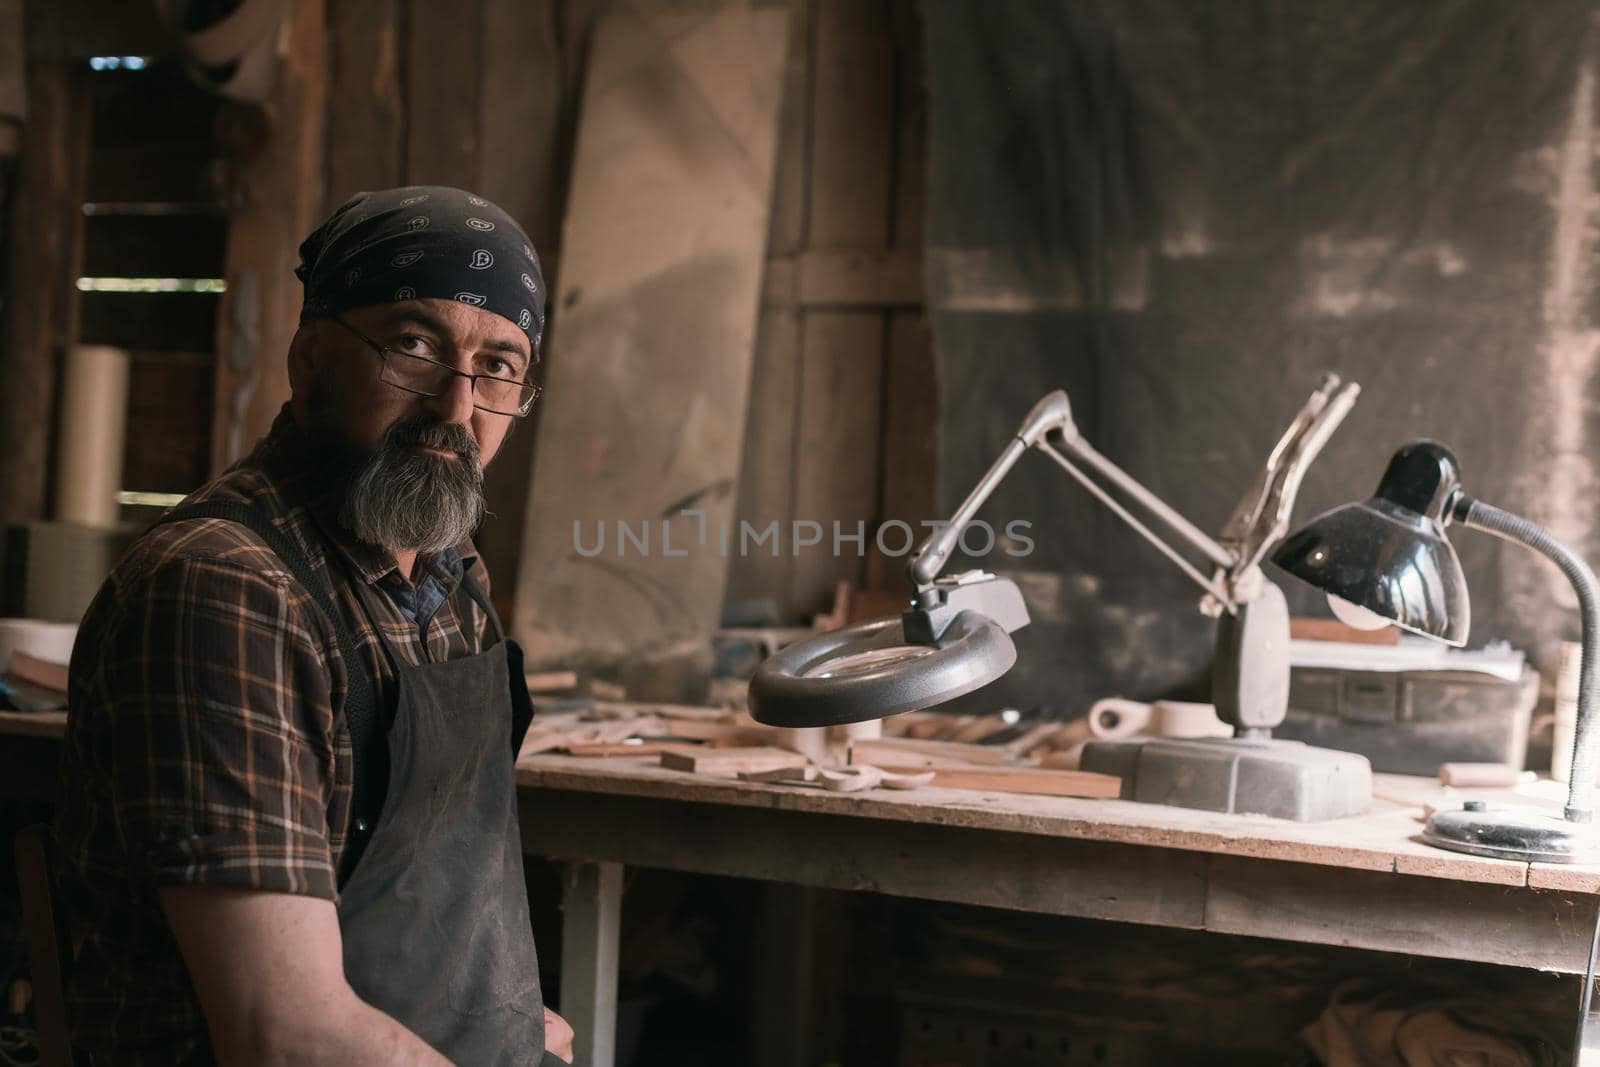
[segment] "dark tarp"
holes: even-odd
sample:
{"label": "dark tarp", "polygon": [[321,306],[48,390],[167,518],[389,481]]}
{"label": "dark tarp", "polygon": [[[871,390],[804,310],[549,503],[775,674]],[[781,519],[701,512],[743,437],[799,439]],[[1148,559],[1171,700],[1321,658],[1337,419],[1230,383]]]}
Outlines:
{"label": "dark tarp", "polygon": [[[1596,173],[1596,5],[1565,0],[1293,3],[1262,0],[931,0],[926,5],[931,99],[930,194],[927,266],[940,398],[939,507],[952,511],[1039,395],[1065,387],[1088,440],[1207,532],[1216,535],[1292,415],[1328,369],[1361,383],[1364,394],[1307,478],[1295,519],[1371,492],[1392,449],[1409,438],[1432,436],[1457,450],[1469,492],[1542,522],[1595,558],[1595,244],[1600,228]],[[1195,610],[1198,589],[1042,456],[1026,457],[981,515],[997,529],[1015,518],[1032,521],[1033,555],[1014,559],[998,548],[983,561],[1021,579],[1036,622],[1019,636],[1020,664],[979,702],[1052,703],[1073,714],[1103,695],[1153,696],[1204,692],[1213,626]],[[1553,670],[1556,641],[1577,636],[1575,600],[1556,570],[1521,549],[1454,528],[1473,596],[1472,644],[1508,637]],[[1297,614],[1327,614],[1314,593],[1279,574]]]}

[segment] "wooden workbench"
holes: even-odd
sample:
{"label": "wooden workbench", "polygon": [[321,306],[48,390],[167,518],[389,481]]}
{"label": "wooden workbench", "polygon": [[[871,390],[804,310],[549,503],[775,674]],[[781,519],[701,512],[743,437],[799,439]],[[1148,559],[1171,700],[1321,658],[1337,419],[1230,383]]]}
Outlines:
{"label": "wooden workbench", "polygon": [[1441,851],[1418,841],[1425,805],[1496,796],[1495,791],[1446,792],[1431,780],[1377,775],[1372,811],[1358,818],[1303,824],[1252,816],[1233,816],[1127,802],[935,789],[840,794],[794,785],[756,784],[665,770],[642,758],[588,759],[542,754],[518,761],[525,851],[569,863],[561,1005],[588,1039],[605,1042],[613,1016],[622,866],[631,865],[880,893],[1049,914],[1158,925],[1577,973],[1584,972],[1600,905],[1600,869],[1494,860]]}
{"label": "wooden workbench", "polygon": [[[644,757],[594,759],[541,753],[517,763],[524,850],[566,863],[561,1004],[599,1067],[611,1064],[623,866],[629,865],[879,893],[1042,913],[1222,932],[1582,974],[1600,909],[1600,866],[1566,867],[1473,857],[1437,850],[1418,841],[1425,804],[1451,805],[1471,796],[1538,804],[1502,791],[1445,791],[1429,780],[1378,775],[1371,812],[1358,818],[1304,824],[1124,802],[938,789],[833,793],[797,785],[759,784],[666,770]],[[38,743],[59,737],[63,717],[1,714],[0,777],[6,792],[40,767]]]}

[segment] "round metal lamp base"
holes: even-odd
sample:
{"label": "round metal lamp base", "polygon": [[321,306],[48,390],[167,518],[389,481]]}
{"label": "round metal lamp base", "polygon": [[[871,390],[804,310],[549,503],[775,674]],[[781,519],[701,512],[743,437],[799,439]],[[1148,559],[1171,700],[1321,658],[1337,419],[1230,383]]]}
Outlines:
{"label": "round metal lamp base", "polygon": [[1461,809],[1436,811],[1429,819],[1422,837],[1426,843],[1450,850],[1484,856],[1528,862],[1583,863],[1600,861],[1594,824],[1573,822],[1556,815],[1511,808],[1487,809],[1482,802],[1470,802]]}

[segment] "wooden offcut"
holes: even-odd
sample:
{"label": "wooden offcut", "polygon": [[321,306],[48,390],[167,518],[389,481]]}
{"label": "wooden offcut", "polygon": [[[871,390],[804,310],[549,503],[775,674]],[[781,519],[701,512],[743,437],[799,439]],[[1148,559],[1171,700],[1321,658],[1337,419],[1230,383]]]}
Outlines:
{"label": "wooden offcut", "polygon": [[923,767],[947,766],[1000,765],[1009,760],[1008,752],[1002,747],[906,737],[886,737],[881,739],[857,741],[852,744],[852,762],[866,763],[912,765]]}
{"label": "wooden offcut", "polygon": [[[728,561],[718,545],[720,528],[731,519],[737,484],[771,193],[787,12],[739,4],[663,36],[659,25],[627,12],[605,19],[597,28],[581,112],[554,314],[516,602],[515,631],[538,665],[617,664],[678,642],[707,640],[720,622]],[[594,556],[578,552],[575,524],[586,524],[590,546],[598,523],[607,526],[607,546]],[[620,548],[618,523],[638,532],[647,523],[649,550]]]}
{"label": "wooden offcut", "polygon": [[743,773],[754,773],[786,768],[800,768],[808,765],[809,759],[800,753],[769,747],[718,749],[703,751],[672,750],[663,752],[660,757],[661,767],[668,769],[703,774],[733,776]]}
{"label": "wooden offcut", "polygon": [[585,758],[644,757],[656,758],[667,752],[675,752],[688,747],[674,742],[636,742],[598,743],[582,743],[567,745],[562,750],[568,755]]}
{"label": "wooden offcut", "polygon": [[1457,762],[1441,764],[1438,775],[1440,784],[1462,788],[1508,788],[1516,785],[1521,780],[1523,772],[1519,768],[1499,763],[1475,763]]}
{"label": "wooden offcut", "polygon": [[1082,771],[1041,769],[1022,767],[925,767],[913,764],[897,765],[882,763],[879,769],[900,774],[916,774],[930,769],[934,776],[930,785],[941,788],[1082,798],[1117,798],[1120,794],[1121,779],[1114,776]]}

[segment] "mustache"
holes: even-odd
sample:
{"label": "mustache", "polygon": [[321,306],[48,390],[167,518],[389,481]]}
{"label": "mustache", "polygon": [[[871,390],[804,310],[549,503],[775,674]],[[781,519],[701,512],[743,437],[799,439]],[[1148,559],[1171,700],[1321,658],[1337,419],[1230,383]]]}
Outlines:
{"label": "mustache", "polygon": [[437,448],[452,452],[464,462],[476,467],[481,454],[478,445],[466,428],[459,424],[446,422],[424,415],[396,422],[386,431],[379,452],[392,452],[415,447]]}

